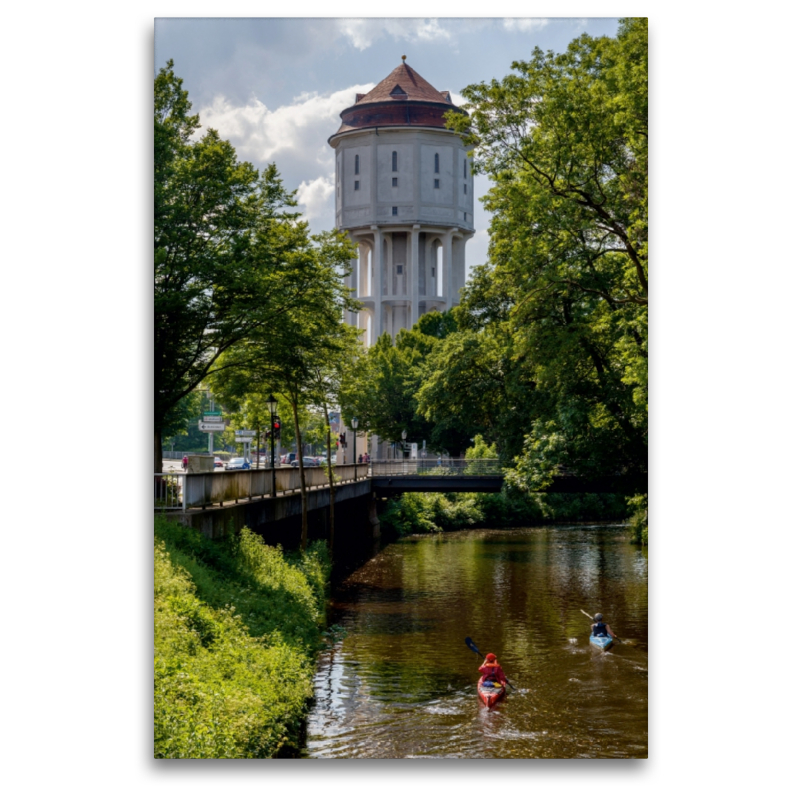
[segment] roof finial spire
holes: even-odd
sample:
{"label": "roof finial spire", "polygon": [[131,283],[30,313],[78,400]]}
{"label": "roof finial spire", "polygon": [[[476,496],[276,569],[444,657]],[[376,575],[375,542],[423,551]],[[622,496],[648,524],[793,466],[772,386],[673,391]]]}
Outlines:
{"label": "roof finial spire", "polygon": [[407,57],[406,55],[402,55],[401,57],[403,62],[405,63]]}

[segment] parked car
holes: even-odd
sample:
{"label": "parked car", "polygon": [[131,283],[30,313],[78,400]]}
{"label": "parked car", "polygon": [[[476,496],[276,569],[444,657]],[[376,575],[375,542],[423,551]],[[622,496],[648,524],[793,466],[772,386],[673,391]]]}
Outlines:
{"label": "parked car", "polygon": [[240,457],[236,457],[238,458],[233,458],[225,465],[224,470],[243,470],[251,468],[251,464],[247,459]]}
{"label": "parked car", "polygon": [[224,466],[224,463],[220,457],[216,456],[215,455],[214,462],[214,466],[215,468]]}
{"label": "parked car", "polygon": [[280,464],[292,465],[292,462],[296,460],[297,456],[297,453],[288,453],[281,456]]}
{"label": "parked car", "polygon": [[[317,461],[314,457],[304,456],[303,459],[303,466],[307,468],[310,467],[314,467],[318,466]],[[290,463],[292,467],[299,467],[299,461],[296,459]]]}

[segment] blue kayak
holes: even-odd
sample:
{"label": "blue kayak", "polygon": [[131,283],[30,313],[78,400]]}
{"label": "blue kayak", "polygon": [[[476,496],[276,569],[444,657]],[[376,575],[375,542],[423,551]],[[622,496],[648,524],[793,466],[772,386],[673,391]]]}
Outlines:
{"label": "blue kayak", "polygon": [[612,646],[613,642],[613,638],[607,635],[603,635],[599,636],[590,635],[590,643],[598,647],[602,650],[606,650]]}

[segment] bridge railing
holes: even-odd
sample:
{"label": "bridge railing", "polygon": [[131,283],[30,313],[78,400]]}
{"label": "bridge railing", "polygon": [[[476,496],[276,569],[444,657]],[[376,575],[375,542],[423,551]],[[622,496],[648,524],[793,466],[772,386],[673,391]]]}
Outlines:
{"label": "bridge railing", "polygon": [[[195,508],[266,497],[273,495],[300,492],[300,469],[277,468],[195,473],[160,473],[155,475],[154,507],[158,510],[170,510]],[[369,475],[369,464],[333,466],[335,484],[366,479]],[[322,466],[304,469],[307,489],[314,489],[328,485],[327,469]]]}
{"label": "bridge railing", "polygon": [[502,469],[499,459],[436,459],[404,459],[371,462],[372,472],[373,477],[402,475],[427,476],[502,476]]}
{"label": "bridge railing", "polygon": [[184,508],[184,481],[185,475],[181,473],[154,473],[154,505],[156,510],[172,510]]}

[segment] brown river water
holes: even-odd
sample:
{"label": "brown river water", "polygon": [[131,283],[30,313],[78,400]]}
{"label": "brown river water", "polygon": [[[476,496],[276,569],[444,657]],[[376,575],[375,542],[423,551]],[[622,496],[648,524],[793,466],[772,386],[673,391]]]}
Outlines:
{"label": "brown river water", "polygon": [[[624,526],[577,525],[528,529],[478,530],[406,537],[388,546],[334,589],[329,623],[342,626],[347,635],[320,657],[304,757],[317,758],[647,758],[648,706],[647,551],[628,543],[628,531]],[[466,647],[464,637],[471,637],[482,653],[495,652],[514,689],[491,711],[480,705],[475,690],[481,658]],[[590,621],[580,612],[601,613],[622,641],[604,653],[589,644]]]}

